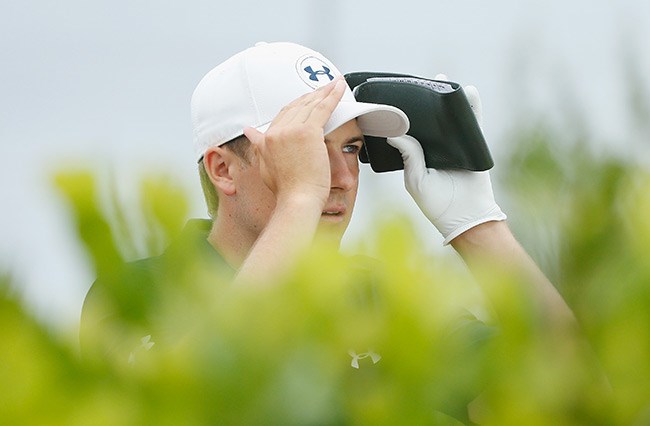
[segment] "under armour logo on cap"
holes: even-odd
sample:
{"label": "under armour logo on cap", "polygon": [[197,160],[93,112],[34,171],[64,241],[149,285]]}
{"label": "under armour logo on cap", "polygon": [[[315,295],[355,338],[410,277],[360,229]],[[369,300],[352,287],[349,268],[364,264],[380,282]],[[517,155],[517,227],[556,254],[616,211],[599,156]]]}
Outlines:
{"label": "under armour logo on cap", "polygon": [[319,81],[319,75],[326,75],[329,79],[331,82],[334,78],[330,73],[330,69],[324,65],[322,70],[314,71],[311,66],[308,66],[304,68],[304,71],[308,72],[310,75],[309,79],[315,81]]}
{"label": "under armour logo on cap", "polygon": [[323,86],[333,80],[338,73],[336,69],[322,58],[314,55],[308,55],[299,58],[296,63],[296,71],[303,82],[313,89]]}

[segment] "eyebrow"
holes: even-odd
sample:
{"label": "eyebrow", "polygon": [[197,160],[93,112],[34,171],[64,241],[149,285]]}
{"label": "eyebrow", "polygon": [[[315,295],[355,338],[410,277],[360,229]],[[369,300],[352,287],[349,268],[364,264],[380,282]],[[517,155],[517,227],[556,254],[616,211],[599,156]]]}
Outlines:
{"label": "eyebrow", "polygon": [[[356,142],[360,142],[365,143],[365,139],[363,135],[356,135],[349,138],[343,142],[343,145],[350,144]],[[331,142],[331,140],[326,137],[324,139],[325,143]]]}

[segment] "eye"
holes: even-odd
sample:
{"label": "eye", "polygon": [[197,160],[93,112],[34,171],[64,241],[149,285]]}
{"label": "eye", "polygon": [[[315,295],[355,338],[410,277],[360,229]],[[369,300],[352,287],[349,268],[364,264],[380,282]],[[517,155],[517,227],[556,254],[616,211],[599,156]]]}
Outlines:
{"label": "eye", "polygon": [[361,144],[349,144],[343,146],[342,151],[345,153],[353,154],[357,154],[360,150],[361,148]]}

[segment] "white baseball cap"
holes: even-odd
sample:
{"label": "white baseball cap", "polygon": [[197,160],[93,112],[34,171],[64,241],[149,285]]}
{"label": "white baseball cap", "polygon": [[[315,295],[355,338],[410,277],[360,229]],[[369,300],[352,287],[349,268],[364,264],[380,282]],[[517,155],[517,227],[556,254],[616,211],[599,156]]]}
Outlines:
{"label": "white baseball cap", "polygon": [[[207,73],[199,83],[192,96],[191,108],[195,153],[199,160],[209,147],[221,145],[242,135],[245,127],[253,127],[263,132],[267,130],[271,122],[283,107],[295,99],[328,83],[341,74],[331,62],[319,53],[298,44],[280,42],[276,43],[259,43],[233,56]],[[343,97],[324,127],[324,134],[329,133],[350,120],[357,118],[357,123],[365,136],[394,137],[404,135],[409,128],[409,121],[405,113],[393,106],[357,102],[350,88],[346,87]]]}

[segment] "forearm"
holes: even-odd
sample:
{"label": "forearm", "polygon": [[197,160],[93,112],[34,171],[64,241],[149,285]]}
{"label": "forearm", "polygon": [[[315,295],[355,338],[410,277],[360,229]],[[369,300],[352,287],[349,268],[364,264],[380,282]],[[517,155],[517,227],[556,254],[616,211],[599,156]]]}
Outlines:
{"label": "forearm", "polygon": [[279,199],[273,214],[239,269],[235,282],[239,284],[254,285],[265,285],[274,281],[294,265],[300,253],[310,246],[314,238],[322,210],[322,202],[308,196],[294,196],[284,199]]}
{"label": "forearm", "polygon": [[[576,325],[575,317],[558,292],[530,257],[516,240],[505,221],[490,221],[477,226],[467,231],[451,241],[451,245],[458,251],[474,274],[478,276],[481,269],[486,267],[506,273],[513,273],[519,275],[521,284],[527,287],[523,289],[529,292],[539,304],[543,317],[548,324],[564,327],[572,327]],[[492,298],[490,293],[487,298]]]}

